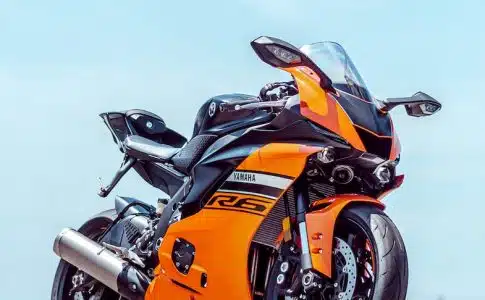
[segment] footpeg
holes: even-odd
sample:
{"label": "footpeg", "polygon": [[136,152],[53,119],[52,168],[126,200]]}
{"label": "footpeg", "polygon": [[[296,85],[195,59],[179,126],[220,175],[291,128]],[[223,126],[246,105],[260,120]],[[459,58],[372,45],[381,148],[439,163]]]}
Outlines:
{"label": "footpeg", "polygon": [[136,253],[129,249],[123,247],[119,247],[103,242],[103,246],[107,249],[112,251],[122,259],[126,259],[135,264],[138,265],[144,269],[145,265],[141,259]]}

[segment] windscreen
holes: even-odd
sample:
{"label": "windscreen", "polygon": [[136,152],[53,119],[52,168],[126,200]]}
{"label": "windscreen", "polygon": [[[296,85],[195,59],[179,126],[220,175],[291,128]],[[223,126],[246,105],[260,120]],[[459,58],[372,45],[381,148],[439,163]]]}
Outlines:
{"label": "windscreen", "polygon": [[392,124],[389,115],[381,113],[363,80],[350,58],[345,51],[339,44],[332,42],[322,42],[303,46],[300,50],[306,55],[316,64],[318,68],[332,80],[332,84],[339,94],[334,97],[350,118],[367,151],[385,158],[389,157],[393,141],[393,135]]}
{"label": "windscreen", "polygon": [[374,101],[364,82],[354,65],[342,46],[334,42],[321,42],[302,46],[300,50],[305,54],[332,80],[334,88],[370,102]]}

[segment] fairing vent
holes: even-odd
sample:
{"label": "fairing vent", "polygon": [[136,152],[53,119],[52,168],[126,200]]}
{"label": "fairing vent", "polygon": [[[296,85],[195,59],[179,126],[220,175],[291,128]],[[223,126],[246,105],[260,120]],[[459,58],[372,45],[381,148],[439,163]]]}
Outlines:
{"label": "fairing vent", "polygon": [[[260,226],[253,239],[253,242],[268,246],[276,249],[276,243],[279,235],[282,231],[282,221],[287,215],[285,205],[285,196],[288,200],[288,204],[291,218],[296,215],[295,208],[295,200],[293,187],[290,187],[287,191],[284,196],[279,199]],[[330,185],[322,183],[310,183],[309,188],[309,196],[312,203],[317,200],[335,195],[335,188]]]}
{"label": "fairing vent", "polygon": [[136,240],[139,237],[140,233],[138,229],[133,223],[129,222],[124,222],[123,226],[124,228],[124,232],[128,242],[131,244],[133,244]]}
{"label": "fairing vent", "polygon": [[309,186],[309,194],[310,202],[312,203],[317,200],[328,197],[335,196],[336,192],[335,191],[335,187],[332,185],[327,184],[323,183],[315,182],[316,183],[311,183]]}
{"label": "fairing vent", "polygon": [[[281,197],[277,202],[260,226],[253,239],[253,242],[265,245],[271,247],[275,248],[278,236],[282,230],[282,220],[287,216],[286,211],[284,197]],[[293,195],[288,198],[290,208],[290,215],[295,216],[295,211],[294,198]],[[288,194],[294,194],[292,193],[287,193]]]}
{"label": "fairing vent", "polygon": [[379,137],[361,128],[356,126],[355,128],[364,144],[365,148],[366,148],[367,152],[377,155],[385,159],[389,158],[390,153],[392,145],[392,137]]}

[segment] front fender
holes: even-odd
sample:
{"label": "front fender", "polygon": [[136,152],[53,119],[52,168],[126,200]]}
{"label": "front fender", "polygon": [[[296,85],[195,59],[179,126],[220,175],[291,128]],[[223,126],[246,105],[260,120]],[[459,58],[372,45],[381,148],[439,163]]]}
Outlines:
{"label": "front fender", "polygon": [[306,214],[306,224],[312,264],[313,269],[317,270],[324,275],[330,278],[332,277],[332,255],[335,224],[337,219],[344,208],[352,203],[360,203],[377,206],[382,209],[385,207],[383,203],[376,199],[362,195],[353,195],[338,195],[334,197],[325,198],[314,202],[312,207],[316,207],[327,204],[324,208],[311,211]]}

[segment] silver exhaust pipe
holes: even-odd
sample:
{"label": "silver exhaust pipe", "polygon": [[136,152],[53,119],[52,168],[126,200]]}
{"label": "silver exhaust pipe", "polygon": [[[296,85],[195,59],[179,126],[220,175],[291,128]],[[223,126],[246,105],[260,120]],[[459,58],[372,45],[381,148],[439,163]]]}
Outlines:
{"label": "silver exhaust pipe", "polygon": [[54,242],[53,250],[58,256],[72,265],[85,272],[106,286],[119,293],[124,297],[130,299],[143,299],[147,288],[150,282],[149,278],[137,269],[132,266],[126,261],[120,258],[112,252],[78,232],[70,228],[66,228],[59,233]]}

